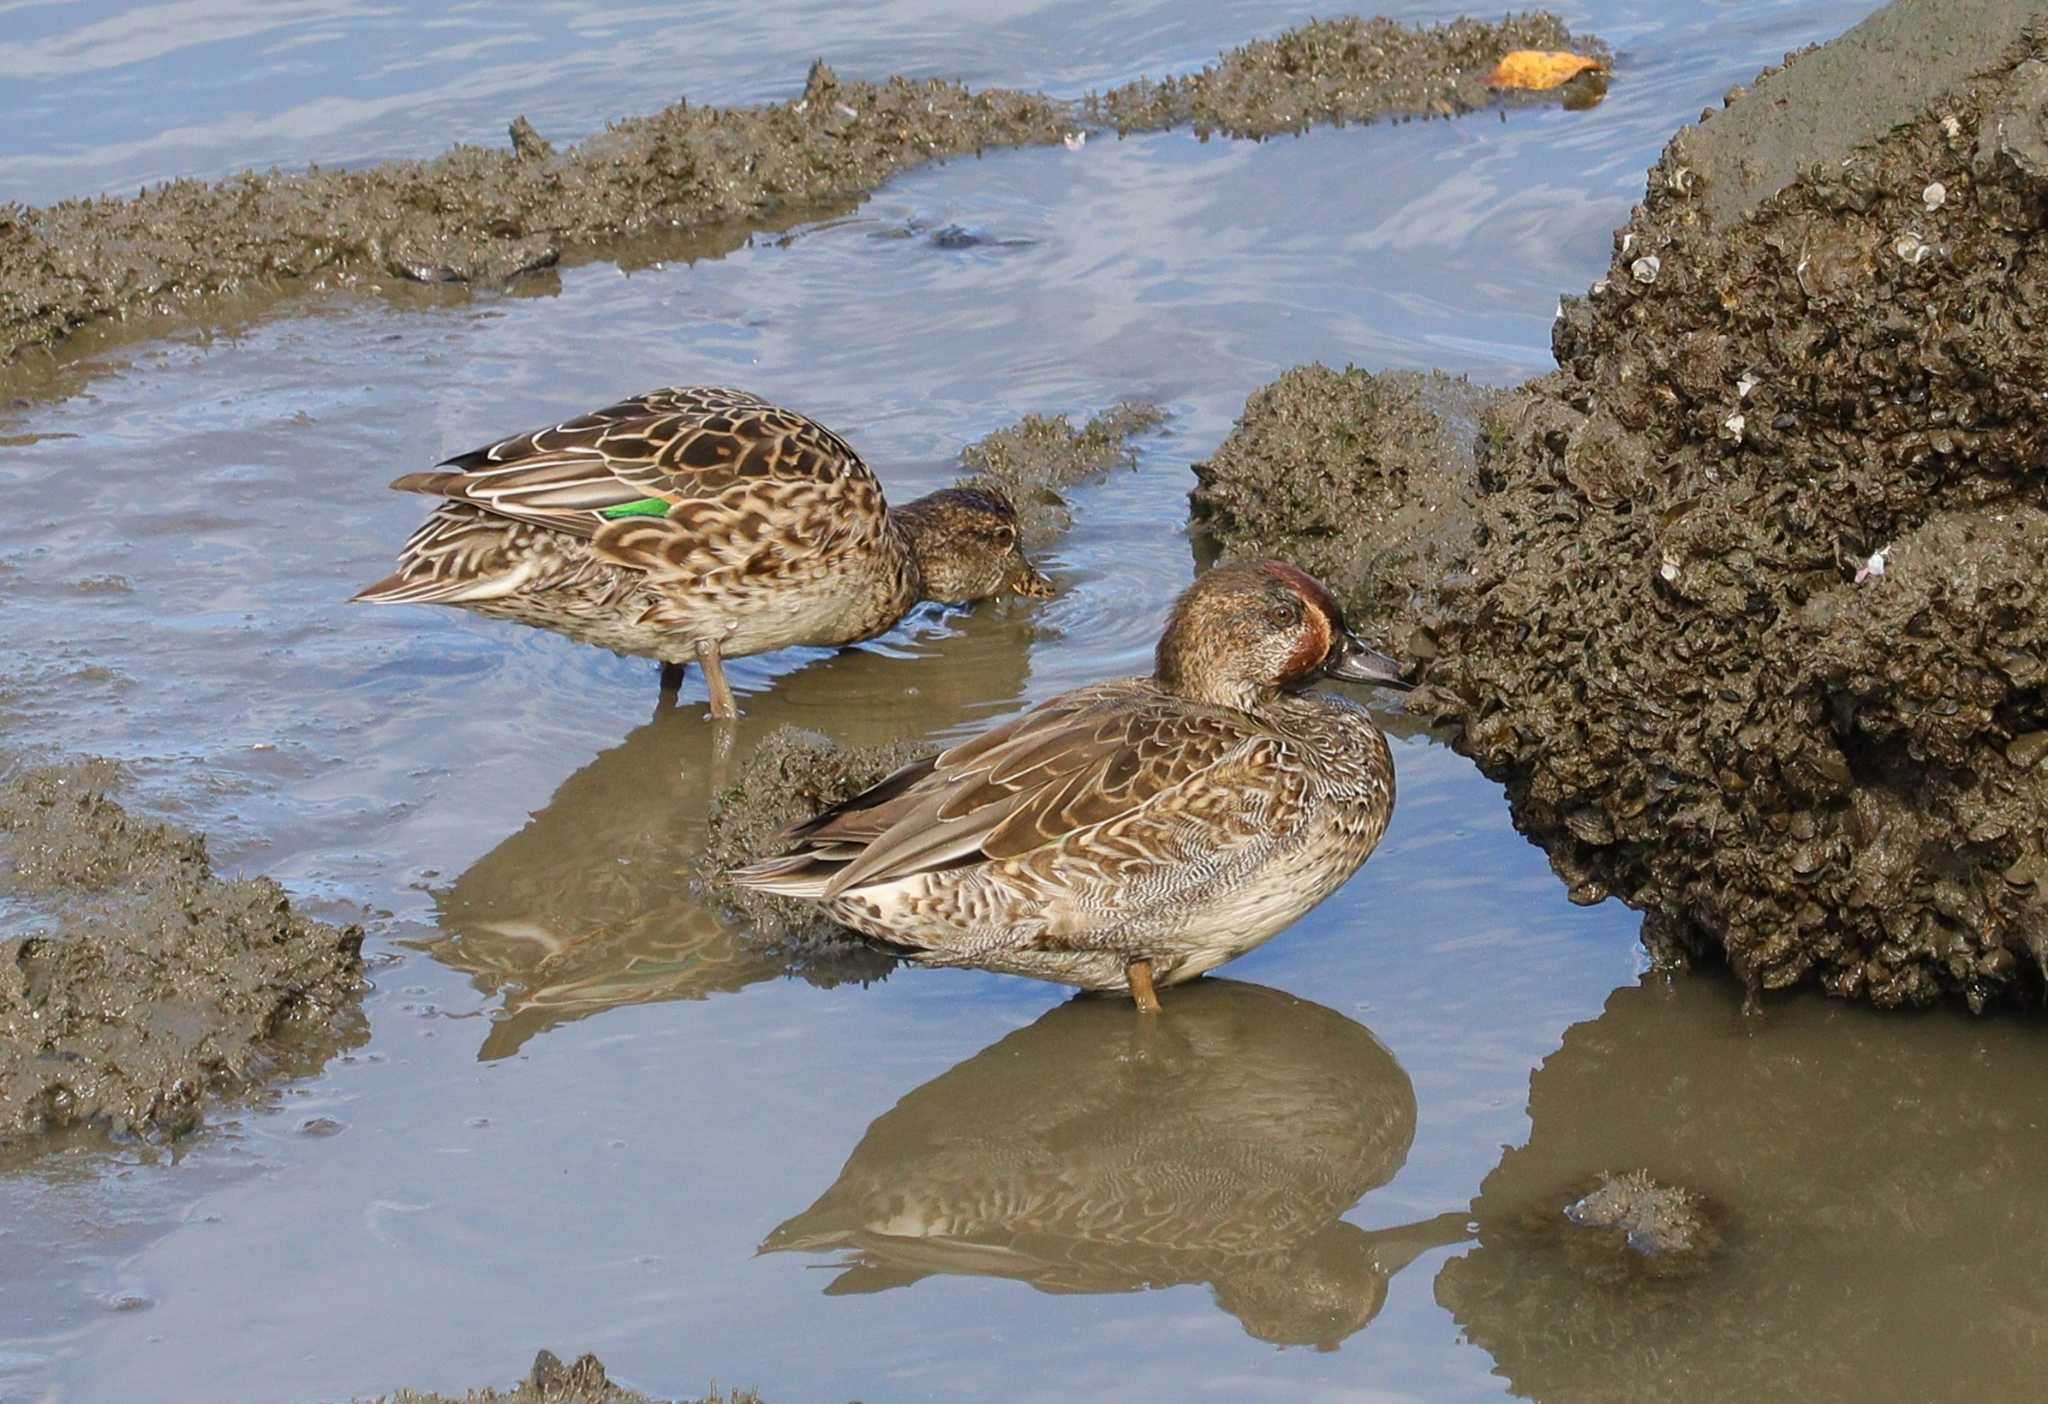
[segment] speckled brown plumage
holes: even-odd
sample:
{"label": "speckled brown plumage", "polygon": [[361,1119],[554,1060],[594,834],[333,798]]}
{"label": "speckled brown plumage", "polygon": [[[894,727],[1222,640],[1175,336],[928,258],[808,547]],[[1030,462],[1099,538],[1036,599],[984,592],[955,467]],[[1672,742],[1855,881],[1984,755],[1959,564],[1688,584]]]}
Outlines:
{"label": "speckled brown plumage", "polygon": [[[1051,589],[1019,550],[1014,510],[997,495],[949,488],[892,513],[873,474],[845,440],[811,419],[736,389],[681,387],[653,391],[563,423],[504,439],[392,484],[447,499],[405,545],[394,573],[355,596],[365,602],[447,604],[548,629],[616,651],[677,663],[696,655],[707,662],[803,644],[833,646],[874,638],[923,598],[961,604],[1009,590],[1040,595]],[[634,515],[606,516],[639,503]]]}
{"label": "speckled brown plumage", "polygon": [[739,882],[820,902],[835,919],[935,963],[984,967],[1098,989],[1131,989],[1143,1005],[1145,973],[1164,986],[1193,978],[1269,939],[1329,894],[1363,863],[1383,833],[1395,799],[1391,750],[1367,713],[1347,700],[1301,690],[1325,674],[1401,687],[1397,665],[1357,643],[1323,587],[1288,565],[1267,562],[1214,569],[1182,595],[1162,637],[1155,674],[1081,687],[898,774],[788,832],[792,852],[736,872]]}

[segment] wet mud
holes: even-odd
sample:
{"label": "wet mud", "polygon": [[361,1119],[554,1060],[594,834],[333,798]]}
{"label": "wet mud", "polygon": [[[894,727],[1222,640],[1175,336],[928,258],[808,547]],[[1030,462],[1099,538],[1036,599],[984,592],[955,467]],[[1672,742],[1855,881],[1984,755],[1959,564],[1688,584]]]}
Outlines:
{"label": "wet mud", "polygon": [[1193,465],[1197,483],[1189,498],[1197,533],[1233,559],[1276,557],[1292,561],[1341,591],[1354,623],[1371,631],[1396,630],[1380,641],[1411,664],[1430,654],[1428,637],[1417,633],[1408,617],[1416,601],[1436,597],[1446,577],[1468,567],[1475,528],[1474,452],[1479,422],[1500,394],[1442,374],[1372,373],[1313,365],[1294,369],[1252,395],[1237,428],[1208,461]]}
{"label": "wet mud", "polygon": [[271,1079],[313,1073],[337,1052],[364,1041],[362,933],[298,916],[280,888],[266,877],[226,881],[214,875],[202,835],[132,816],[108,795],[117,778],[110,763],[87,762],[18,773],[0,791],[0,859],[6,863],[11,917],[32,929],[0,941],[0,1162],[36,1154],[63,1133],[78,1132],[165,1141],[196,1129],[210,1102],[246,1095]]}
{"label": "wet mud", "polygon": [[[1197,489],[1197,511],[1231,552],[1286,535],[1329,558],[1347,601],[1378,614],[1388,642],[1429,660],[1418,707],[1460,727],[1459,746],[1507,786],[1517,823],[1543,847],[1579,902],[1617,896],[1646,913],[1645,940],[1661,957],[1722,956],[1753,990],[1809,983],[1884,1006],[2039,995],[2048,961],[2048,633],[2044,635],[2040,466],[2048,452],[2035,324],[2048,308],[2040,261],[2048,146],[2039,122],[2048,64],[2031,57],[2032,6],[1975,4],[1964,35],[1955,7],[1901,0],[1840,40],[1855,62],[1810,50],[1669,144],[1601,282],[1565,302],[1553,336],[1560,371],[1500,397],[1483,415],[1472,470],[1448,456],[1450,483],[1416,492],[1415,504],[1471,502],[1470,546],[1428,513],[1328,527],[1333,491],[1309,475],[1322,440],[1372,504],[1395,500],[1377,451],[1343,451],[1351,423],[1385,423],[1397,444],[1428,436],[1402,413],[1360,414],[1386,397],[1310,374],[1253,403]],[[1851,155],[1807,166],[1785,149],[1840,109]],[[1246,512],[1262,470],[1305,505],[1280,529]],[[1925,100],[1897,127],[1882,74],[1903,64]]]}
{"label": "wet mud", "polygon": [[[567,1366],[549,1350],[540,1350],[528,1377],[508,1389],[485,1387],[457,1396],[403,1390],[380,1399],[376,1404],[662,1404],[649,1396],[611,1382],[604,1365],[595,1354],[586,1353]],[[748,1389],[729,1393],[715,1390],[709,1395],[693,1401],[674,1400],[668,1404],[764,1404],[760,1396]]]}
{"label": "wet mud", "polygon": [[194,312],[213,300],[341,288],[495,287],[568,261],[657,257],[660,240],[719,230],[726,246],[874,189],[897,170],[1000,146],[1052,144],[1097,121],[1133,131],[1193,122],[1200,130],[1260,137],[1324,122],[1457,114],[1506,101],[1560,101],[1557,93],[1508,100],[1479,79],[1507,49],[1568,45],[1561,22],[1538,14],[1414,30],[1382,20],[1322,22],[1236,50],[1196,76],[1158,83],[1140,81],[1080,105],[1010,90],[973,91],[948,80],[841,81],[823,61],[814,65],[799,99],[756,108],[695,107],[683,101],[652,116],[624,119],[579,145],[559,150],[521,116],[511,123],[508,150],[461,146],[436,159],[297,173],[248,173],[218,184],[176,180],[127,198],[73,200],[42,208],[0,204],[0,368],[29,348],[54,346],[81,327]]}
{"label": "wet mud", "polygon": [[724,878],[728,871],[770,853],[776,834],[826,807],[869,788],[899,768],[934,753],[932,748],[911,741],[845,746],[821,732],[790,726],[771,732],[748,756],[735,782],[714,796],[705,847],[698,861],[707,892],[751,926],[759,938],[800,951],[821,943],[828,948],[858,939],[809,903],[739,887]]}
{"label": "wet mud", "polygon": [[1191,125],[1198,134],[1261,138],[1304,131],[1314,125],[1358,123],[1398,116],[1451,117],[1504,102],[1569,102],[1587,90],[1506,96],[1482,81],[1503,55],[1513,49],[1572,50],[1604,60],[1608,51],[1597,41],[1576,40],[1561,20],[1541,11],[1489,22],[1464,18],[1432,28],[1409,27],[1387,19],[1351,17],[1314,21],[1271,40],[1249,43],[1194,75],[1154,82],[1140,80],[1089,100],[1089,112],[1125,132]]}
{"label": "wet mud", "polygon": [[[1529,1139],[1503,1152],[1471,1205],[1478,1243],[1439,1269],[1433,1291],[1518,1397],[1542,1401],[1802,1399],[1822,1404],[1883,1397],[2018,1399],[2035,1393],[2038,1355],[2048,1344],[2048,1296],[2037,1267],[2048,1211],[2028,1185],[2048,1127],[2033,1111],[2037,1033],[2032,1020],[1944,1011],[1889,1016],[1807,995],[1773,1002],[1761,1019],[1742,1014],[1740,994],[1725,983],[1650,977],[1614,992],[1598,1017],[1573,1026],[1529,1081]],[[1658,1257],[1632,1251],[1615,1233],[1571,1223],[1591,1166],[1626,1166],[1707,1216],[1701,1254]],[[1642,1209],[1619,1196],[1617,1220]]]}
{"label": "wet mud", "polygon": [[1574,1198],[1561,1213],[1583,1245],[1578,1250],[1583,1258],[1602,1260],[1602,1270],[1626,1275],[1642,1272],[1659,1277],[1689,1275],[1704,1268],[1718,1245],[1719,1235],[1714,1209],[1702,1196],[1684,1187],[1662,1183],[1643,1170],[1601,1174],[1584,1194]]}
{"label": "wet mud", "polygon": [[961,454],[962,473],[958,487],[1000,490],[1018,510],[1024,541],[1029,548],[1046,545],[1072,524],[1062,492],[1118,468],[1136,469],[1138,452],[1132,440],[1159,428],[1166,416],[1155,404],[1130,400],[1107,409],[1076,430],[1065,415],[1032,415],[967,447]]}

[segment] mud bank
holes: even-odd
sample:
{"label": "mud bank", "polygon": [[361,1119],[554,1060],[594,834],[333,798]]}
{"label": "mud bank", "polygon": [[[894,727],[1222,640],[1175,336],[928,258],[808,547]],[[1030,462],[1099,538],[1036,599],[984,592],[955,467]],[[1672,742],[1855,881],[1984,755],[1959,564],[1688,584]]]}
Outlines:
{"label": "mud bank", "polygon": [[[404,1390],[379,1400],[376,1404],[661,1404],[650,1397],[611,1382],[603,1364],[596,1355],[587,1353],[566,1367],[550,1350],[539,1351],[528,1377],[509,1389],[481,1388],[458,1397]],[[696,1401],[671,1400],[669,1404],[765,1404],[751,1389],[727,1394],[716,1390]]]}
{"label": "mud bank", "polygon": [[1515,49],[1571,50],[1606,59],[1608,50],[1597,41],[1575,40],[1561,20],[1544,12],[1505,16],[1498,24],[1464,18],[1431,28],[1408,27],[1387,19],[1348,17],[1310,23],[1275,38],[1246,45],[1194,75],[1157,81],[1140,80],[1087,100],[1088,114],[1125,132],[1190,125],[1200,134],[1260,138],[1303,131],[1326,122],[1341,125],[1401,116],[1450,117],[1511,100],[1515,103],[1598,100],[1588,87],[1567,84],[1569,91],[1505,96],[1482,81],[1504,53]]}
{"label": "mud bank", "polygon": [[995,147],[1050,144],[1097,120],[1131,131],[1191,122],[1203,130],[1253,136],[1300,130],[1317,122],[1457,114],[1505,100],[1479,80],[1507,49],[1571,43],[1560,21],[1538,14],[1412,30],[1383,20],[1322,22],[1236,50],[1196,76],[1157,83],[1141,80],[1080,105],[1004,89],[975,92],[948,81],[842,82],[820,61],[798,99],[738,110],[677,104],[649,117],[623,120],[578,146],[559,151],[521,117],[511,124],[509,151],[460,146],[435,160],[299,173],[246,174],[220,184],[174,181],[127,199],[74,200],[39,209],[0,204],[0,366],[95,323],[179,314],[233,294],[245,316],[250,295],[411,284],[492,286],[563,261],[647,256],[660,240],[720,230],[711,254],[741,243],[749,230],[788,224],[829,203],[861,196],[904,167]]}
{"label": "mud bank", "polygon": [[[1311,365],[1294,369],[1253,394],[1235,431],[1210,460],[1193,466],[1198,483],[1189,498],[1196,529],[1237,558],[1281,556],[1343,591],[1347,608],[1383,625],[1401,620],[1416,602],[1439,594],[1445,575],[1468,567],[1475,525],[1474,447],[1481,421],[1500,395],[1454,377],[1396,372],[1382,375]],[[1411,631],[1382,640],[1412,663],[1429,650]]]}
{"label": "mud bank", "polygon": [[10,914],[51,928],[0,940],[0,1160],[35,1152],[51,1133],[81,1128],[155,1139],[173,1138],[197,1127],[208,1101],[244,1095],[268,1079],[314,1072],[333,1054],[363,1040],[361,933],[302,918],[275,883],[263,877],[226,882],[213,875],[203,837],[175,827],[136,819],[108,797],[115,769],[102,761],[25,772],[0,789],[0,855],[8,865],[7,886],[24,908]]}
{"label": "mud bank", "polygon": [[709,896],[747,922],[759,938],[803,956],[818,946],[827,952],[859,939],[805,902],[742,888],[725,879],[729,870],[771,853],[776,834],[826,807],[869,788],[900,767],[932,754],[932,748],[906,742],[845,746],[818,732],[787,726],[770,733],[749,756],[736,782],[714,796],[699,872]]}
{"label": "mud bank", "polygon": [[[1430,659],[1416,706],[1461,726],[1460,746],[1507,786],[1516,817],[1582,902],[1616,895],[1646,913],[1645,940],[1662,956],[1719,953],[1754,990],[1807,982],[1886,1006],[2040,991],[2048,949],[2048,640],[2040,563],[2048,546],[2039,469],[2048,448],[2035,324],[2048,310],[2041,254],[2048,182],[2048,64],[2029,57],[2033,5],[1900,0],[1846,36],[1767,74],[1710,121],[1679,132],[1651,172],[1645,201],[1616,237],[1612,270],[1585,298],[1567,298],[1553,340],[1561,371],[1504,396],[1484,417],[1475,466],[1416,500],[1472,502],[1470,549],[1429,517],[1328,523],[1309,510],[1293,525],[1294,539],[1340,563],[1384,556],[1394,565],[1336,581],[1393,645]],[[1356,386],[1287,423],[1288,394],[1254,402],[1197,493],[1223,472],[1300,474],[1269,442],[1332,434],[1373,395]],[[1355,446],[1349,454],[1367,494],[1414,490],[1402,473]],[[1208,524],[1232,552],[1256,536],[1214,510]],[[1786,148],[1824,130],[1827,144],[1810,166]],[[1892,73],[1915,104],[1898,126]]]}
{"label": "mud bank", "polygon": [[1026,546],[1043,547],[1072,525],[1062,492],[1119,467],[1135,469],[1138,455],[1132,440],[1161,426],[1166,416],[1156,405],[1131,400],[1101,412],[1076,431],[1065,416],[1032,415],[969,446],[962,453],[959,487],[999,489],[1017,508]]}

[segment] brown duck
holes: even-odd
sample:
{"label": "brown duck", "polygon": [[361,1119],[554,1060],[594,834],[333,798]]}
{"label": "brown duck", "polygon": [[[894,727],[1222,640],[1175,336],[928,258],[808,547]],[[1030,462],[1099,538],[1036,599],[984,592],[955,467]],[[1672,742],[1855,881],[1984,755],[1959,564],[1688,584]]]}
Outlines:
{"label": "brown duck", "polygon": [[840,646],[876,637],[923,599],[961,605],[1009,591],[1042,597],[1053,588],[1021,552],[1015,508],[997,493],[955,487],[891,511],[872,472],[844,440],[817,422],[742,391],[698,386],[655,390],[572,420],[504,439],[395,480],[392,487],[446,499],[405,544],[393,573],[353,597],[365,603],[442,603],[536,626],[625,654],[660,659],[664,689],[676,688],[687,660],[695,657],[705,674],[714,717],[738,715],[721,660],[799,645]]}
{"label": "brown duck", "polygon": [[1383,834],[1394,804],[1394,774],[1387,740],[1361,706],[1303,690],[1324,676],[1405,689],[1398,663],[1358,641],[1321,583],[1281,561],[1221,566],[1198,579],[1176,602],[1158,646],[1154,673],[1077,688],[895,775],[784,833],[791,852],[736,871],[739,883],[818,902],[833,919],[932,963],[986,968],[1100,990],[1128,990],[1143,1011],[1158,1011],[1155,987],[1187,981],[1267,941],[1330,894],[1361,866]]}

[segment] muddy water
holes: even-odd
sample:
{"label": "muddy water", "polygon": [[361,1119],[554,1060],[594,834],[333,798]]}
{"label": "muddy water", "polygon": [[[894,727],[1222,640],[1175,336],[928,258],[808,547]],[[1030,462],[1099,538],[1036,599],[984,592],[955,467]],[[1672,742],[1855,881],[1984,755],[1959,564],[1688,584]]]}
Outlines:
{"label": "muddy water", "polygon": [[[618,1379],[660,1394],[744,1381],[779,1399],[1160,1397],[1681,1398],[1688,1379],[1722,1397],[1923,1398],[1959,1378],[2014,1398],[2042,1316],[2031,1026],[1875,1016],[1794,1002],[1747,1023],[1713,982],[1639,985],[1631,914],[1571,906],[1490,785],[1426,737],[1398,741],[1402,804],[1381,853],[1337,898],[1205,992],[1148,1046],[1047,986],[954,972],[786,969],[695,901],[687,862],[724,767],[695,690],[662,712],[649,667],[448,612],[348,608],[418,514],[382,481],[501,431],[665,380],[736,380],[844,429],[902,497],[949,481],[961,445],[1030,411],[1089,412],[1140,395],[1172,415],[1129,472],[1073,493],[1076,527],[1045,555],[1064,592],[1049,603],[919,616],[870,649],[743,661],[740,751],[786,720],[865,742],[962,731],[1080,680],[1135,668],[1194,559],[1180,529],[1190,477],[1250,391],[1301,360],[1450,369],[1500,383],[1544,369],[1556,291],[1591,281],[1668,131],[1766,62],[1859,19],[1865,4],[1599,4],[1566,15],[1617,46],[1620,77],[1600,109],[1337,131],[1255,146],[1172,135],[964,161],[904,178],[852,212],[714,261],[566,271],[527,296],[405,307],[343,301],[124,351],[68,399],[0,410],[0,709],[11,744],[117,756],[136,804],[208,829],[220,867],[272,873],[315,915],[364,922],[376,964],[369,1044],[186,1144],[174,1164],[132,1149],[63,1155],[0,1183],[0,1398],[310,1399],[515,1379],[540,1345],[601,1354]],[[563,137],[686,91],[711,101],[780,95],[820,49],[847,73],[932,72],[1073,91],[1180,64],[1301,18],[1280,5],[1015,7],[987,25],[930,6],[658,8],[602,34],[594,10],[519,17],[190,3],[108,45],[70,7],[21,6],[0,55],[19,114],[0,171],[39,198],[267,159],[408,154],[496,131],[516,108]],[[1688,1279],[1644,1281],[1555,1235],[1565,1197],[1600,1172],[1641,1166],[1725,1206],[1721,1255]],[[1131,1197],[1201,1174],[1200,1210],[1131,1230]],[[41,63],[83,54],[84,105]],[[1065,1200],[1031,1166],[1067,1168]]]}

